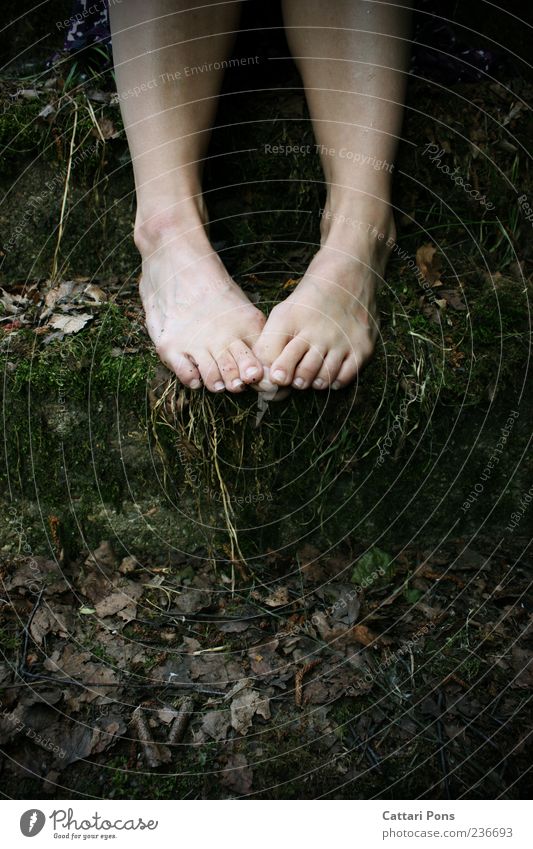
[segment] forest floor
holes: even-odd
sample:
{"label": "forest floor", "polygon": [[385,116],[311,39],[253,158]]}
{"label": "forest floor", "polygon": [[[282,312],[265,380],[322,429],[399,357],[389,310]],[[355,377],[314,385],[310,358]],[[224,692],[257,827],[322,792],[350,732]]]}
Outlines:
{"label": "forest floor", "polygon": [[[109,199],[108,163],[127,162],[117,104],[108,88],[75,91],[76,78],[51,74],[35,81],[1,80],[0,138],[12,167],[32,183],[5,197],[1,212],[5,246],[0,289],[0,352],[5,394],[23,425],[31,388],[33,441],[22,443],[21,430],[5,425],[9,451],[4,480],[9,531],[0,553],[0,740],[2,792],[22,798],[527,798],[531,791],[533,657],[531,575],[526,506],[511,533],[491,518],[492,501],[477,522],[463,529],[456,521],[458,487],[450,470],[442,514],[446,532],[424,529],[423,514],[409,517],[422,534],[344,532],[331,547],[312,541],[260,548],[249,563],[224,545],[152,551],[102,535],[90,547],[80,529],[74,544],[52,509],[41,516],[46,534],[39,536],[20,506],[8,507],[7,495],[21,477],[53,493],[61,475],[49,460],[57,434],[68,433],[68,416],[52,429],[47,405],[66,361],[73,399],[89,373],[100,388],[109,408],[120,379],[135,408],[144,394],[168,425],[180,425],[212,488],[213,458],[190,422],[200,409],[176,386],[158,393],[146,381],[147,362],[153,360],[135,290],[136,265],[127,235],[131,226],[131,177],[121,198]],[[321,454],[310,484],[316,487],[340,464],[349,475],[370,451],[358,437],[379,412],[374,449],[380,452],[405,399],[423,399],[394,448],[394,462],[429,467],[439,426],[488,410],[509,390],[522,402],[530,352],[531,226],[516,193],[532,195],[533,184],[522,145],[531,135],[531,86],[517,80],[514,91],[496,83],[456,89],[458,111],[446,93],[419,82],[410,87],[404,144],[400,152],[397,181],[399,242],[382,299],[384,348],[365,372],[356,405],[339,434],[333,427],[351,396],[326,409],[323,432],[315,429],[319,400],[291,399],[285,411],[267,418],[263,441],[275,455],[283,441],[313,433],[311,450]],[[281,161],[258,154],[255,95],[242,94],[249,121],[214,134],[213,151],[246,149],[252,153],[209,163],[206,177],[213,197],[215,242],[239,282],[270,304],[284,296],[304,270],[316,240],[320,196],[318,163],[294,155]],[[300,91],[264,93],[262,143],[313,142]],[[202,411],[235,432],[223,445],[230,459],[240,455],[239,426],[257,410],[202,403]],[[524,469],[527,457],[514,465],[503,458],[493,501],[516,504],[512,478]],[[24,155],[37,143],[60,177],[43,193],[38,165],[26,173]],[[480,209],[440,166],[460,169],[497,210]],[[86,240],[87,209],[72,202],[58,235],[62,198],[85,195],[86,167],[94,217]],[[70,170],[72,139],[90,152]],[[404,487],[383,508],[395,515],[410,488]],[[242,189],[239,174],[255,166],[255,181]],[[408,455],[423,430],[425,451]],[[24,197],[42,197],[26,217]],[[101,456],[111,461],[103,421]],[[434,162],[425,151],[431,144],[443,152]],[[72,438],[69,451],[81,454],[86,449]],[[268,493],[258,489],[255,496],[268,509]],[[390,460],[385,472],[393,479],[399,470]],[[104,355],[93,353],[97,336],[105,347]],[[100,449],[91,442],[85,463]],[[290,187],[278,198],[280,180]],[[140,466],[138,447],[130,465]]]}

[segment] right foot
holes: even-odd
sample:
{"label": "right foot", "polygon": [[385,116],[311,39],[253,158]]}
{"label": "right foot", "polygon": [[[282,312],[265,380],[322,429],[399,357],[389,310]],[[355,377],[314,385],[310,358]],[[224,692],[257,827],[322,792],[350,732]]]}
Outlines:
{"label": "right foot", "polygon": [[234,281],[211,246],[201,223],[196,227],[190,222],[187,233],[167,226],[158,231],[156,237],[137,232],[136,241],[143,260],[140,292],[146,316],[146,326],[162,362],[173,371],[184,385],[196,390],[203,384],[211,392],[241,392],[247,384],[258,383],[263,377],[263,366],[252,350],[265,323],[265,316],[250,301]]}

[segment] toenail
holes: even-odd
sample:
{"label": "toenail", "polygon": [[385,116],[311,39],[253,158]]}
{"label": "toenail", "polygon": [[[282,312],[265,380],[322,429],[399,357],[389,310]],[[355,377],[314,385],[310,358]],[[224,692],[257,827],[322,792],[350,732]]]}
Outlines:
{"label": "toenail", "polygon": [[341,388],[341,383],[338,381],[334,381],[331,386],[332,390],[337,390]]}
{"label": "toenail", "polygon": [[305,381],[300,377],[294,378],[293,385],[298,388],[302,388],[305,384]]}
{"label": "toenail", "polygon": [[243,382],[242,380],[237,378],[232,381],[232,388],[240,388],[243,386]]}
{"label": "toenail", "polygon": [[214,390],[216,391],[220,391],[226,388],[224,382],[220,381],[216,381],[214,385]]}
{"label": "toenail", "polygon": [[246,377],[251,379],[252,378],[256,377],[259,373],[259,369],[256,367],[249,367],[246,371],[245,373]]}
{"label": "toenail", "polygon": [[286,377],[286,375],[284,371],[278,369],[272,374],[272,378],[277,381],[284,381]]}
{"label": "toenail", "polygon": [[193,379],[190,383],[190,388],[192,389],[196,389],[200,388],[201,384],[201,381],[197,379]]}
{"label": "toenail", "polygon": [[324,380],[319,378],[318,378],[313,382],[313,387],[317,389],[321,389],[324,385]]}

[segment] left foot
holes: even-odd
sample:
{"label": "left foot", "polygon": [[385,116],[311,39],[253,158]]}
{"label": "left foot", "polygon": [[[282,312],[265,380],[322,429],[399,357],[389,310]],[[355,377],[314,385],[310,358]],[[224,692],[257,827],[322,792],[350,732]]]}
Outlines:
{"label": "left foot", "polygon": [[296,289],[287,299],[274,307],[253,350],[260,361],[269,368],[270,381],[281,386],[291,386],[295,388],[338,389],[352,382],[373,351],[378,332],[378,319],[376,303],[376,289],[383,276],[390,249],[386,244],[387,239],[394,237],[392,225],[385,230],[382,240],[365,230],[342,249],[336,241],[334,249],[325,240]]}

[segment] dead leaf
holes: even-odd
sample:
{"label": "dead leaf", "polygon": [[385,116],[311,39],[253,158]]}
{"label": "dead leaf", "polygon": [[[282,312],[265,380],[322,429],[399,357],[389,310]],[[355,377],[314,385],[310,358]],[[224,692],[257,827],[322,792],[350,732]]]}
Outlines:
{"label": "dead leaf", "polygon": [[231,704],[230,710],[231,714],[231,725],[237,732],[244,736],[252,724],[253,717],[257,714],[266,720],[271,717],[268,697],[261,695],[257,690],[246,689],[236,695]]}
{"label": "dead leaf", "polygon": [[85,561],[86,566],[103,570],[106,574],[111,575],[116,571],[118,564],[118,560],[109,542],[103,540],[96,549],[88,555]]}
{"label": "dead leaf", "polygon": [[42,645],[44,637],[51,633],[56,634],[63,638],[67,637],[72,633],[74,626],[74,615],[71,606],[54,604],[53,606],[46,603],[42,603],[33,616],[30,627],[30,633],[32,637],[38,645]]}
{"label": "dead leaf", "polygon": [[50,102],[39,112],[37,117],[42,120],[50,122],[56,114],[56,109]]}
{"label": "dead leaf", "polygon": [[91,661],[91,652],[79,652],[72,644],[67,644],[63,652],[56,650],[42,663],[45,670],[57,674],[57,682],[59,686],[63,682],[67,685],[70,678],[84,684],[84,688],[77,688],[72,693],[64,689],[65,696],[69,707],[73,710],[78,710],[81,704],[94,702],[105,703],[109,694],[116,692],[117,677],[114,669],[104,664]]}
{"label": "dead leaf", "polygon": [[99,131],[96,127],[92,130],[92,134],[97,137],[101,137],[105,139],[110,139],[119,137],[119,133],[116,129],[113,123],[108,117],[103,117],[98,120]]}
{"label": "dead leaf", "polygon": [[132,572],[139,568],[140,565],[136,558],[132,556],[127,556],[123,558],[119,567],[119,572],[124,575]]}
{"label": "dead leaf", "polygon": [[175,602],[175,608],[176,612],[186,614],[195,613],[210,606],[212,599],[211,595],[207,590],[193,588],[189,588],[178,596]]}
{"label": "dead leaf", "polygon": [[94,726],[90,726],[80,723],[67,723],[63,720],[45,731],[48,745],[51,743],[59,748],[60,752],[56,760],[56,766],[65,767],[77,761],[102,752],[111,747],[126,731],[126,726],[121,717],[117,715],[115,716],[99,717]]}
{"label": "dead leaf", "polygon": [[440,278],[441,274],[438,264],[438,260],[436,256],[437,250],[435,246],[431,244],[425,244],[418,248],[416,252],[416,264],[422,274],[428,283],[433,287],[442,285]]}
{"label": "dead leaf", "polygon": [[190,669],[191,678],[207,685],[212,688],[219,690],[234,682],[242,677],[242,667],[237,661],[220,653],[196,655],[191,658]]}
{"label": "dead leaf", "polygon": [[84,291],[84,295],[90,298],[96,304],[104,303],[108,300],[108,296],[101,288],[94,284],[90,284],[86,286]]}
{"label": "dead leaf", "polygon": [[273,608],[286,605],[289,603],[289,590],[287,586],[279,586],[271,595],[264,599],[264,603],[268,606]]}
{"label": "dead leaf", "polygon": [[95,606],[96,613],[98,617],[102,618],[120,613],[122,619],[130,620],[135,617],[136,611],[136,602],[141,596],[143,591],[143,587],[133,582],[122,579],[117,590],[98,602]]}
{"label": "dead leaf", "polygon": [[14,573],[5,579],[4,586],[6,590],[11,591],[17,588],[25,595],[31,583],[38,583],[43,587],[45,598],[58,593],[62,593],[69,589],[69,585],[57,563],[44,557],[36,555],[30,558],[15,558],[16,568]]}
{"label": "dead leaf", "polygon": [[92,101],[100,103],[107,103],[110,99],[111,95],[108,93],[98,89],[92,89],[87,92],[87,97]]}
{"label": "dead leaf", "polygon": [[49,322],[50,326],[60,331],[66,335],[71,335],[77,333],[83,329],[94,317],[93,315],[85,313],[75,315],[53,314]]}
{"label": "dead leaf", "polygon": [[35,100],[39,98],[39,92],[35,89],[21,89],[18,93],[19,96],[26,100]]}
{"label": "dead leaf", "polygon": [[160,721],[166,725],[171,724],[178,715],[178,711],[175,709],[166,707],[166,708],[161,709],[157,712],[157,716]]}
{"label": "dead leaf", "polygon": [[252,671],[257,678],[267,681],[270,676],[278,674],[284,670],[288,669],[289,664],[278,655],[276,651],[280,641],[276,639],[272,639],[267,642],[249,648],[248,653],[248,657]]}
{"label": "dead leaf", "polygon": [[0,302],[4,308],[5,311],[10,315],[16,315],[23,311],[28,305],[28,299],[20,295],[12,295],[0,286]]}
{"label": "dead leaf", "polygon": [[200,733],[202,737],[202,741],[208,737],[218,742],[225,740],[230,726],[230,719],[227,710],[221,711],[211,710],[204,715],[200,729]]}
{"label": "dead leaf", "polygon": [[467,308],[461,298],[460,292],[456,288],[451,290],[442,290],[440,293],[442,297],[447,303],[450,306],[457,311],[466,311]]}

